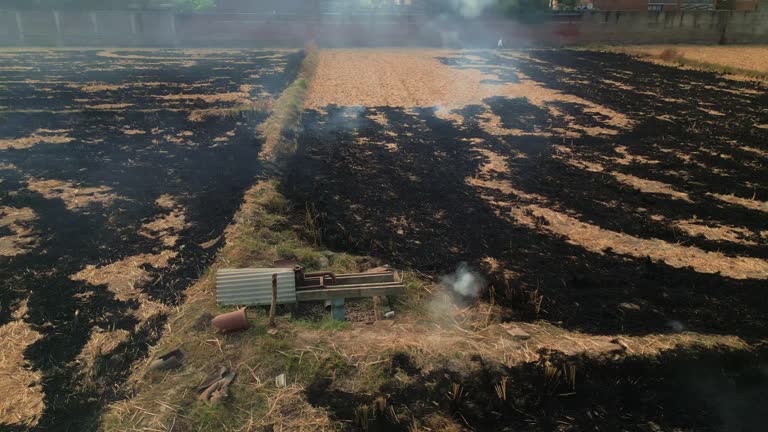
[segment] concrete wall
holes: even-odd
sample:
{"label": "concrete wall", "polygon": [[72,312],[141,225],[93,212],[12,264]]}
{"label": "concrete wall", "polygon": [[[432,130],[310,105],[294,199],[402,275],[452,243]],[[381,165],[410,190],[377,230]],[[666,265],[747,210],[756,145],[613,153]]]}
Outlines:
{"label": "concrete wall", "polygon": [[729,43],[768,43],[768,15],[752,12],[685,11],[671,12],[638,12],[604,11],[584,14],[579,22],[573,22],[568,32],[577,43],[592,42],[661,43],[717,43],[722,41]]}
{"label": "concrete wall", "polygon": [[755,12],[717,12],[713,11],[651,12],[596,11],[570,15],[554,15],[539,23],[522,23],[510,20],[486,18],[471,20],[435,18],[424,15],[318,15],[311,16],[258,14],[183,14],[106,11],[87,12],[0,11],[0,45],[13,46],[255,46],[301,46],[307,39],[314,39],[322,46],[416,46],[495,47],[499,38],[503,39],[505,46],[563,45],[595,42],[640,43],[717,43],[723,40],[728,43],[768,43],[768,15]]}
{"label": "concrete wall", "polygon": [[129,46],[170,46],[177,43],[172,25],[176,20],[173,14],[111,11],[78,12],[64,11],[0,11],[0,45],[35,46],[93,46],[106,45]]}

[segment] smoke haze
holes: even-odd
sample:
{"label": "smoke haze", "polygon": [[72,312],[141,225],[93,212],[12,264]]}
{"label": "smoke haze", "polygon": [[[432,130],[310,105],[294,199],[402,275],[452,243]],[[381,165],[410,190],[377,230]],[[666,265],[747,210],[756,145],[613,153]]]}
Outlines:
{"label": "smoke haze", "polygon": [[463,17],[467,17],[471,18],[479,16],[486,8],[492,6],[495,0],[453,0],[455,10],[457,10]]}
{"label": "smoke haze", "polygon": [[479,274],[471,270],[466,262],[459,263],[455,272],[439,277],[439,283],[444,286],[449,287],[455,292],[466,297],[476,297],[480,292],[486,283],[485,279]]}

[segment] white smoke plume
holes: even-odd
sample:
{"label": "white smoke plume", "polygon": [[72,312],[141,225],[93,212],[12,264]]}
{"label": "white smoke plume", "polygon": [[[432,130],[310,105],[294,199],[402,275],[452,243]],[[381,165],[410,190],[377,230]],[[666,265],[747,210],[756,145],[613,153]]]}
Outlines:
{"label": "white smoke plume", "polygon": [[439,277],[439,283],[444,286],[449,287],[455,292],[466,297],[475,297],[479,295],[486,283],[485,279],[479,274],[471,270],[466,262],[459,263],[455,272]]}

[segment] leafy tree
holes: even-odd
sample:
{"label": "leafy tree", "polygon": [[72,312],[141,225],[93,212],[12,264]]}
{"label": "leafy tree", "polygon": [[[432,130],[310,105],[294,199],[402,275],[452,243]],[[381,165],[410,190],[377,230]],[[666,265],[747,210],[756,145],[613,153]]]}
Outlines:
{"label": "leafy tree", "polygon": [[508,17],[515,17],[530,21],[550,10],[550,0],[498,0],[498,9],[501,14]]}
{"label": "leafy tree", "polygon": [[575,10],[578,5],[579,1],[577,0],[559,0],[557,3],[559,10],[567,11],[571,11]]}
{"label": "leafy tree", "polygon": [[527,14],[546,11],[550,9],[550,4],[549,0],[499,0],[499,4],[502,10],[507,15],[511,16],[516,15]]}
{"label": "leafy tree", "polygon": [[479,11],[486,15],[501,15],[511,17],[517,17],[535,15],[550,10],[550,0],[422,0],[421,3],[429,15],[467,15],[463,13],[469,10],[473,11]]}
{"label": "leafy tree", "polygon": [[734,4],[735,4],[734,0],[716,0],[715,7],[719,10],[733,10],[734,8]]}
{"label": "leafy tree", "polygon": [[215,6],[215,0],[173,0],[173,3],[176,9],[182,11],[199,11],[211,8]]}

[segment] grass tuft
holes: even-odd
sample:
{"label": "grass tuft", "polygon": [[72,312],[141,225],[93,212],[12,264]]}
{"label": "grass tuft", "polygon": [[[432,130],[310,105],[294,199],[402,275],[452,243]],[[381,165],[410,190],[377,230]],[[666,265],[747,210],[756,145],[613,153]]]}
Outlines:
{"label": "grass tuft", "polygon": [[[217,306],[214,299],[216,269],[223,267],[267,267],[278,257],[297,258],[311,269],[331,261],[334,271],[348,271],[358,265],[355,257],[321,250],[303,240],[300,221],[291,221],[292,205],[277,190],[277,179],[259,181],[246,193],[244,203],[226,232],[226,242],[213,265],[188,292],[187,300],[168,322],[166,330],[159,344],[151,349],[151,358],[180,346],[186,357],[182,368],[153,375],[144,373],[146,366],[137,368],[129,381],[134,397],[112,405],[102,420],[101,429],[108,431],[169,429],[210,431],[261,430],[271,425],[294,431],[297,424],[307,425],[305,430],[331,430],[330,421],[324,412],[308,405],[302,389],[317,377],[334,377],[349,373],[352,369],[348,358],[324,346],[314,346],[309,352],[296,338],[296,332],[325,332],[350,328],[350,323],[334,321],[329,316],[317,322],[295,321],[286,316],[278,316],[278,333],[273,335],[267,333],[267,314],[258,308],[249,308],[248,315],[251,327],[244,331],[224,335],[215,333],[209,324],[210,317],[235,308]],[[217,372],[219,365],[224,365],[238,373],[227,397],[214,407],[196,400],[195,388],[211,374]],[[288,387],[277,388],[273,378],[282,373],[286,374]]]}
{"label": "grass tuft", "polygon": [[234,119],[239,117],[244,113],[255,111],[258,112],[263,112],[271,110],[275,102],[271,99],[263,99],[237,105],[232,107],[199,109],[194,110],[188,115],[187,120],[194,122],[203,122],[208,120],[217,118]]}
{"label": "grass tuft", "polygon": [[322,319],[318,321],[304,320],[296,320],[293,322],[297,325],[307,329],[314,330],[336,330],[347,329],[351,328],[350,322],[334,320],[330,315],[326,315]]}
{"label": "grass tuft", "polygon": [[672,48],[666,48],[657,56],[661,59],[665,61],[670,61],[675,60],[679,58],[682,58],[682,56],[676,49]]}
{"label": "grass tuft", "polygon": [[305,97],[311,80],[314,76],[318,61],[318,47],[311,43],[306,45],[304,50],[305,56],[300,67],[297,79],[285,90],[274,104],[270,117],[258,129],[264,140],[263,147],[259,158],[270,161],[277,161],[294,153],[298,147],[297,138],[301,125],[301,117]]}

